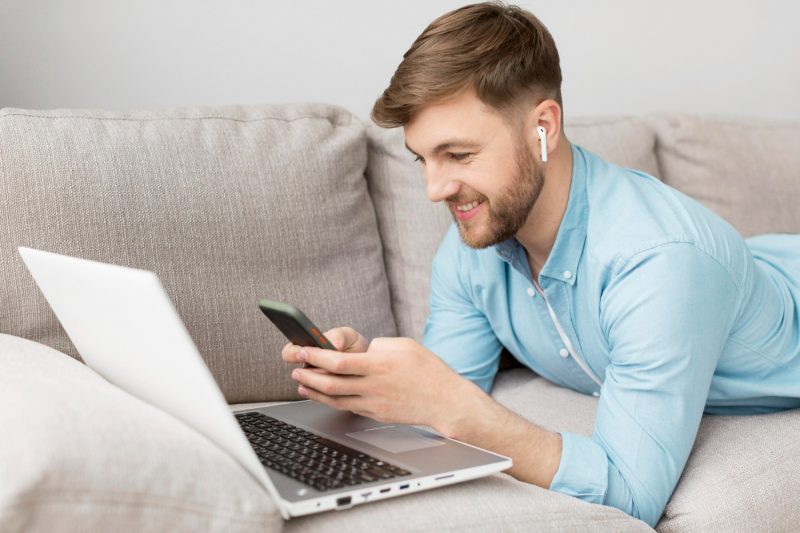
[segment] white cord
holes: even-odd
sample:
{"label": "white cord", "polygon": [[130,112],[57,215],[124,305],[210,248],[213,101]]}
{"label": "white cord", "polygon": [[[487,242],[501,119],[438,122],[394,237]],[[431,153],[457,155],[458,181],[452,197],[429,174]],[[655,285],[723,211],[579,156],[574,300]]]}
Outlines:
{"label": "white cord", "polygon": [[547,306],[550,317],[566,349],[586,375],[592,379],[599,387],[602,387],[602,382],[583,359],[582,357],[578,356],[569,338],[562,327],[554,311],[546,298],[542,289],[536,280],[533,280],[537,291],[545,302]]}

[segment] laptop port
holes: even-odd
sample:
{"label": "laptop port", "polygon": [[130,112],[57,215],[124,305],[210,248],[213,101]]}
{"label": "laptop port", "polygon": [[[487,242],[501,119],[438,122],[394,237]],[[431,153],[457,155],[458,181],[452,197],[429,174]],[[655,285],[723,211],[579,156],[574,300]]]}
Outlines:
{"label": "laptop port", "polygon": [[388,493],[391,489],[391,487],[387,488],[385,488],[380,490],[380,493]]}
{"label": "laptop port", "polygon": [[404,484],[399,487],[400,490],[408,489],[410,485],[408,484]]}
{"label": "laptop port", "polygon": [[351,496],[347,496],[345,497],[337,498],[336,502],[337,506],[343,506],[350,505],[352,500]]}

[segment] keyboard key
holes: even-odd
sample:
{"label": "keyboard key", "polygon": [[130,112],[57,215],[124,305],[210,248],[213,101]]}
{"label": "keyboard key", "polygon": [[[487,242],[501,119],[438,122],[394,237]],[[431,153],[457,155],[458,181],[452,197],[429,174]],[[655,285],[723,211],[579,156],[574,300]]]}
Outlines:
{"label": "keyboard key", "polygon": [[315,435],[305,430],[259,413],[235,414],[238,421],[260,461],[265,467],[273,469],[316,489],[322,491],[373,482],[411,474],[405,470],[326,438]]}

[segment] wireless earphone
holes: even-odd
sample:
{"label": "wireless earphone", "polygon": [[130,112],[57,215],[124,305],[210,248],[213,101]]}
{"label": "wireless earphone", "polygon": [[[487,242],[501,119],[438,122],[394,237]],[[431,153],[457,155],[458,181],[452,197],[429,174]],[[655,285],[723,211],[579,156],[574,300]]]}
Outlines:
{"label": "wireless earphone", "polygon": [[539,136],[541,149],[541,158],[542,162],[547,162],[547,149],[546,132],[545,128],[541,126],[537,126],[537,132]]}

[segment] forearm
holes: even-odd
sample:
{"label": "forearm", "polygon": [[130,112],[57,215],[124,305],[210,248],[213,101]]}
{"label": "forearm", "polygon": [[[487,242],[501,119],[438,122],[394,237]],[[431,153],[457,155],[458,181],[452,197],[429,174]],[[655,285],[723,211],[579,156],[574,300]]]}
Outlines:
{"label": "forearm", "polygon": [[434,427],[445,436],[513,458],[514,466],[507,472],[518,479],[548,489],[559,466],[561,457],[561,438],[560,434],[546,430],[526,420],[502,406],[471,382],[465,380],[458,394],[452,396],[455,402],[441,402],[450,406],[439,415],[439,419],[434,423]]}

